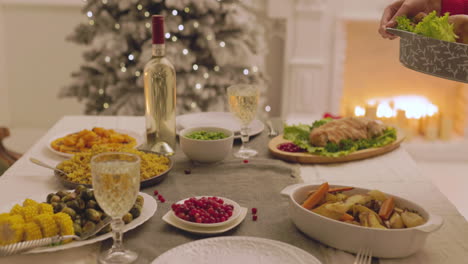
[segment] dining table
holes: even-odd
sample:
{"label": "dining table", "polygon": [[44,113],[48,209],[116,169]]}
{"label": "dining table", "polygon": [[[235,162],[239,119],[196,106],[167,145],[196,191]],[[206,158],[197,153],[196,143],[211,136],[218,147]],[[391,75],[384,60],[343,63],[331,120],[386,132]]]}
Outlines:
{"label": "dining table", "polygon": [[[245,161],[230,157],[222,163],[214,166],[205,166],[191,163],[178,148],[174,168],[160,184],[146,188],[145,192],[150,194],[157,189],[166,195],[167,203],[158,202],[158,209],[152,218],[141,226],[124,234],[124,244],[141,255],[135,263],[148,263],[172,247],[207,237],[187,234],[163,222],[161,218],[170,208],[170,203],[186,198],[185,193],[197,187],[189,185],[197,182],[195,177],[205,178],[209,176],[220,186],[227,186],[222,192],[207,186],[202,188],[203,192],[212,190],[214,194],[227,197],[234,197],[249,209],[254,207],[258,208],[259,221],[253,221],[250,213],[235,230],[217,236],[248,236],[268,238],[291,244],[308,252],[325,264],[334,263],[353,263],[355,255],[329,247],[307,236],[298,230],[287,215],[287,198],[280,195],[280,190],[290,184],[303,182],[317,184],[327,182],[331,184],[355,186],[378,190],[399,196],[419,204],[432,213],[441,216],[444,221],[443,226],[437,231],[429,235],[424,247],[416,253],[406,258],[394,259],[380,259],[374,258],[373,263],[391,264],[417,264],[468,263],[468,223],[454,206],[420,170],[408,152],[402,147],[380,156],[351,162],[331,164],[294,164],[278,160],[269,154],[267,145],[270,138],[266,130],[251,139],[249,144],[259,151],[259,156]],[[145,129],[145,118],[140,116],[64,116],[58,121],[17,161],[0,177],[0,200],[2,206],[17,203],[29,197],[35,197],[65,189],[62,184],[50,169],[40,167],[30,162],[31,156],[54,166],[66,159],[49,150],[47,146],[52,138],[87,128],[100,127],[119,129],[131,131],[144,139]],[[111,239],[71,249],[45,253],[28,254],[0,257],[0,263],[97,263],[97,257],[100,252],[110,247]],[[271,178],[271,184],[254,183],[257,180],[267,180]],[[235,184],[236,178],[246,178],[242,184]],[[281,120],[277,119],[274,123],[281,131]],[[186,171],[190,167],[194,175],[187,175]],[[201,180],[200,184],[209,185],[209,181]],[[233,151],[241,145],[236,141]],[[277,199],[275,203],[270,203],[271,199]],[[252,199],[242,199],[245,195]],[[291,123],[295,120],[284,120]]]}

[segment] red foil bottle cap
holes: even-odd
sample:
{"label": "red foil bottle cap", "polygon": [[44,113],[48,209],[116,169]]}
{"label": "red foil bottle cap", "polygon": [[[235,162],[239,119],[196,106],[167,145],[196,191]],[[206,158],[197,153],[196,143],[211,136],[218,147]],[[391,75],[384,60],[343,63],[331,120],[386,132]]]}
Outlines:
{"label": "red foil bottle cap", "polygon": [[164,32],[164,17],[160,15],[153,15],[152,18],[152,43],[155,44],[163,44],[165,43]]}

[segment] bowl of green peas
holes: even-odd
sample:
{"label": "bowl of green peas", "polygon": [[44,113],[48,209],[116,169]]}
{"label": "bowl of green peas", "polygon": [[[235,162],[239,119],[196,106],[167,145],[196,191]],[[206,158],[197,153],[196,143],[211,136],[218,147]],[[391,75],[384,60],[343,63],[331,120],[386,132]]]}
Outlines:
{"label": "bowl of green peas", "polygon": [[231,153],[234,137],[234,133],[230,130],[218,127],[193,127],[184,129],[179,134],[180,142],[180,146],[185,155],[190,159],[202,163],[213,163],[218,162],[226,158]]}

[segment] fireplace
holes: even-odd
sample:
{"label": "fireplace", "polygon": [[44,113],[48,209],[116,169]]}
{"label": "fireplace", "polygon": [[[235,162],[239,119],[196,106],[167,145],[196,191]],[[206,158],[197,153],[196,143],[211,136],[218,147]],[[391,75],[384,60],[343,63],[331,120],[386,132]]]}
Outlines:
{"label": "fireplace", "polygon": [[[282,95],[282,116],[286,118],[291,115],[304,114],[319,114],[330,112],[348,116],[363,114],[381,119],[387,122],[401,126],[407,132],[409,139],[418,137],[431,140],[442,139],[448,140],[464,134],[466,123],[468,85],[422,74],[406,68],[399,63],[399,41],[384,40],[377,33],[378,24],[383,9],[389,2],[385,0],[296,0],[292,1],[268,0],[268,10],[270,17],[286,20],[284,69]],[[418,105],[420,110],[414,110],[414,105]]]}

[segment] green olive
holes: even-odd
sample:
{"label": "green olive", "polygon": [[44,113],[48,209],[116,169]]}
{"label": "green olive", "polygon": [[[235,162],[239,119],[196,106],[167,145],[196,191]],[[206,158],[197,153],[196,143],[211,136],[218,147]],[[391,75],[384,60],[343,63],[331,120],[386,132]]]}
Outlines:
{"label": "green olive", "polygon": [[139,207],[143,207],[144,203],[144,198],[140,195],[138,195],[136,199],[136,202],[135,203],[139,205],[141,206]]}
{"label": "green olive", "polygon": [[133,217],[131,213],[128,213],[124,215],[122,219],[126,225],[127,224],[130,223],[133,219]]}
{"label": "green olive", "polygon": [[54,212],[56,213],[60,212],[65,208],[67,207],[65,203],[59,202],[54,208]]}
{"label": "green olive", "polygon": [[131,208],[130,212],[133,217],[133,219],[134,219],[140,216],[142,208],[140,205],[136,204]]}
{"label": "green olive", "polygon": [[96,226],[96,224],[91,221],[88,221],[82,228],[82,232],[87,232],[93,230]]}
{"label": "green olive", "polygon": [[80,210],[79,203],[77,200],[70,200],[72,201],[67,201],[66,204],[67,207],[71,208],[76,211],[79,211]]}
{"label": "green olive", "polygon": [[70,193],[66,191],[60,191],[55,194],[57,195],[61,198],[62,198],[68,195]]}
{"label": "green olive", "polygon": [[49,203],[50,202],[51,203],[55,202],[57,203],[61,201],[61,197],[57,195],[53,195],[50,199]]}
{"label": "green olive", "polygon": [[66,202],[65,203],[69,201],[75,200],[76,198],[76,193],[70,193],[65,196],[61,198],[62,202]]}
{"label": "green olive", "polygon": [[93,190],[87,189],[85,190],[83,190],[82,194],[81,192],[81,197],[85,200],[87,201],[90,200],[94,199],[94,194]]}
{"label": "green olive", "polygon": [[88,202],[87,200],[86,207],[88,209],[94,209],[98,210],[99,208],[99,206],[95,200],[89,200]]}
{"label": "green olive", "polygon": [[78,185],[75,189],[75,193],[78,195],[83,191],[87,189],[84,185]]}
{"label": "green olive", "polygon": [[74,230],[75,234],[75,235],[80,236],[82,232],[82,229],[80,224],[77,224],[76,221],[73,225]]}
{"label": "green olive", "polygon": [[67,207],[66,207],[64,208],[63,208],[61,212],[68,214],[73,219],[71,220],[75,220],[77,215],[75,210],[71,208]]}
{"label": "green olive", "polygon": [[85,216],[87,219],[97,223],[98,222],[102,219],[101,218],[102,213],[94,209],[86,209],[85,214]]}

